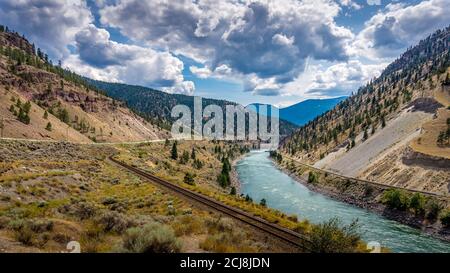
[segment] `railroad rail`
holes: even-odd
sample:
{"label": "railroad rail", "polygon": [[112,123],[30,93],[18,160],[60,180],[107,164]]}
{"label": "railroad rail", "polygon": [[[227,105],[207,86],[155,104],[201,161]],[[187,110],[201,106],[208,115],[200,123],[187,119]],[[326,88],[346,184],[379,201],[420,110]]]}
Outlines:
{"label": "railroad rail", "polygon": [[396,189],[408,191],[414,193],[420,193],[426,195],[448,200],[450,197],[449,195],[441,194],[427,191],[412,189],[405,188],[393,185],[386,184],[379,182],[361,179],[353,177],[343,175],[329,170],[318,168],[308,164],[301,162],[297,159],[283,154],[283,158],[284,157],[294,162],[297,164],[316,171],[326,173],[343,179],[353,181],[359,183],[370,185],[377,186],[383,189]]}
{"label": "railroad rail", "polygon": [[304,251],[311,252],[311,241],[303,235],[293,231],[268,222],[260,218],[236,208],[224,204],[211,198],[172,183],[157,177],[145,171],[115,159],[112,156],[108,158],[118,165],[137,175],[183,196],[189,199],[193,200],[206,206],[213,210],[217,211],[231,217],[279,239]]}

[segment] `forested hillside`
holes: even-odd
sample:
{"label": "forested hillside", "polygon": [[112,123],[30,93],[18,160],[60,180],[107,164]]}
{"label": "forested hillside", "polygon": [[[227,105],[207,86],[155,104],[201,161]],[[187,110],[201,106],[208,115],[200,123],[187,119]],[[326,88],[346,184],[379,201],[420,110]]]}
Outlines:
{"label": "forested hillside", "polygon": [[439,30],[408,50],[384,70],[380,77],[372,80],[347,99],[340,103],[336,107],[308,123],[283,142],[280,148],[285,154],[303,162],[312,164],[316,167],[345,175],[407,188],[447,193],[450,188],[450,119],[450,83],[449,76],[450,55],[449,51],[450,27]]}
{"label": "forested hillside", "polygon": [[[150,88],[139,86],[130,85],[118,83],[111,83],[87,79],[88,82],[99,89],[104,91],[110,96],[118,100],[124,101],[132,109],[149,120],[163,128],[170,130],[171,123],[175,120],[171,116],[171,111],[174,106],[179,105],[185,105],[189,107],[192,113],[194,112],[194,97],[180,94],[171,94]],[[237,103],[224,100],[219,100],[206,98],[202,98],[203,107],[205,107],[212,104],[220,106],[225,114],[225,105],[237,105]],[[280,133],[282,136],[286,136],[292,133],[297,127],[296,125],[284,120],[280,120]]]}
{"label": "forested hillside", "polygon": [[[363,133],[366,139],[377,130],[385,127],[387,121],[403,108],[419,98],[435,98],[435,90],[445,90],[448,94],[448,68],[450,63],[449,48],[450,27],[443,30],[440,30],[423,40],[416,46],[410,49],[386,68],[380,76],[359,89],[356,93],[340,103],[336,107],[313,120],[301,128],[282,144],[282,149],[293,155],[306,154],[313,160],[322,157],[333,148],[339,145],[344,145],[351,149],[354,145],[355,139],[358,134]],[[443,138],[448,139],[447,135]]]}
{"label": "forested hillside", "polygon": [[86,82],[84,78],[68,70],[62,68],[60,64],[54,65],[45,53],[19,34],[1,26],[0,31],[0,98],[1,132],[3,137],[56,140],[67,140],[77,142],[97,142],[138,141],[161,138],[167,136],[167,133],[143,119],[124,106],[124,104],[106,96],[102,91]]}

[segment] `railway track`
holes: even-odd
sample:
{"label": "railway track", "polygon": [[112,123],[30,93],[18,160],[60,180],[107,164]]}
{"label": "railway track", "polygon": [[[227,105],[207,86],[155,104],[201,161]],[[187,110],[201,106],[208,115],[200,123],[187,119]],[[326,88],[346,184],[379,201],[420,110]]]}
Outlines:
{"label": "railway track", "polygon": [[258,217],[252,215],[239,209],[229,206],[211,198],[198,193],[179,186],[164,180],[138,168],[134,167],[115,159],[111,156],[109,159],[116,164],[141,177],[179,194],[189,199],[193,200],[206,206],[213,210],[217,211],[231,217],[279,239],[304,251],[311,252],[311,242],[304,236],[291,230],[279,226],[268,222]]}
{"label": "railway track", "polygon": [[352,181],[359,183],[370,185],[377,186],[383,189],[396,189],[403,190],[415,193],[420,193],[425,195],[432,196],[443,199],[450,199],[450,196],[442,194],[426,191],[405,188],[393,185],[386,184],[379,182],[361,179],[353,177],[346,176],[341,174],[324,169],[318,168],[308,164],[303,163],[296,159],[292,157],[283,154],[284,157],[295,162],[295,164],[306,167],[319,172],[325,173],[344,179]]}

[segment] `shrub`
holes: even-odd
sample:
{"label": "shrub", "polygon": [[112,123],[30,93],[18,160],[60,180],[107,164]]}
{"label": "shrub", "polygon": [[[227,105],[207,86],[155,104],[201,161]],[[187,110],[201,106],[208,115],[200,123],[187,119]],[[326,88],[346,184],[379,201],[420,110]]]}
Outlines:
{"label": "shrub", "polygon": [[98,208],[93,204],[89,202],[80,202],[78,203],[64,206],[59,208],[58,211],[62,213],[66,213],[74,216],[80,218],[78,219],[83,220],[91,218],[95,215]]}
{"label": "shrub", "polygon": [[245,201],[248,202],[253,202],[253,199],[247,194],[245,197]]}
{"label": "shrub", "polygon": [[6,228],[7,227],[9,222],[10,222],[10,219],[8,217],[4,216],[0,216],[0,229]]}
{"label": "shrub", "polygon": [[124,215],[117,212],[111,211],[107,211],[96,217],[95,222],[102,227],[103,231],[108,232],[114,232],[121,233],[124,231],[128,228],[132,226],[132,222]]}
{"label": "shrub", "polygon": [[255,252],[255,249],[249,246],[249,242],[246,239],[246,235],[241,232],[219,232],[219,233],[208,236],[204,241],[200,243],[200,247],[205,250],[214,252],[219,253],[225,253],[246,252]]}
{"label": "shrub", "polygon": [[450,228],[450,210],[445,210],[447,211],[444,211],[440,218],[442,225],[446,228]]}
{"label": "shrub", "polygon": [[313,184],[318,182],[318,178],[316,174],[315,173],[311,171],[312,172],[309,172],[308,178],[308,182],[310,183],[314,183]]}
{"label": "shrub", "polygon": [[210,233],[217,232],[230,232],[234,230],[235,224],[232,219],[228,218],[224,218],[220,217],[222,218],[208,218],[206,221],[206,226],[207,226]]}
{"label": "shrub", "polygon": [[427,219],[433,221],[437,219],[441,210],[442,210],[442,206],[438,202],[434,200],[430,200],[426,205],[427,214],[426,217]]}
{"label": "shrub", "polygon": [[21,219],[17,219],[15,220],[11,220],[8,224],[8,228],[12,230],[17,231],[23,228],[27,225],[26,221]]}
{"label": "shrub", "polygon": [[366,197],[371,196],[374,191],[374,188],[373,187],[369,185],[365,185],[364,194]]}
{"label": "shrub", "polygon": [[117,203],[117,200],[113,197],[106,197],[102,200],[102,204],[106,206],[107,205],[111,205]]}
{"label": "shrub", "polygon": [[176,238],[173,230],[169,227],[156,222],[154,222],[144,226],[141,228],[131,228],[127,230],[123,240],[123,247],[122,251],[126,252],[141,253],[175,253],[179,252],[181,248],[180,243]]}
{"label": "shrub", "polygon": [[401,210],[406,210],[409,206],[409,199],[405,192],[397,189],[391,189],[387,190],[383,193],[382,202],[388,206],[389,208]]}
{"label": "shrub", "polygon": [[265,207],[267,204],[266,199],[263,198],[262,200],[261,198],[260,205]]}
{"label": "shrub", "polygon": [[44,232],[53,230],[54,225],[53,221],[47,220],[35,220],[37,221],[33,221],[29,222],[29,226],[32,231],[36,233],[42,233]]}
{"label": "shrub", "polygon": [[52,126],[51,122],[48,122],[45,129],[48,131],[52,131]]}
{"label": "shrub", "polygon": [[422,194],[418,193],[415,193],[411,198],[409,204],[409,208],[411,208],[417,216],[418,215],[424,214],[425,210],[425,198]]}
{"label": "shrub", "polygon": [[15,239],[20,242],[26,245],[32,245],[33,243],[33,233],[31,229],[27,226],[15,231]]}
{"label": "shrub", "polygon": [[348,225],[343,225],[339,219],[334,218],[319,225],[314,225],[311,230],[310,234],[311,246],[313,252],[326,253],[343,253],[356,252],[358,244],[360,240],[360,237],[357,231],[359,227],[356,220]]}
{"label": "shrub", "polygon": [[180,217],[178,217],[176,222],[172,225],[177,236],[196,234],[198,234],[202,232],[203,228],[203,222],[201,218],[196,216],[190,215],[184,215]]}
{"label": "shrub", "polygon": [[195,177],[196,176],[190,173],[186,173],[184,177],[184,181],[183,179],[184,183],[185,183],[189,185],[195,185],[195,181],[194,179]]}

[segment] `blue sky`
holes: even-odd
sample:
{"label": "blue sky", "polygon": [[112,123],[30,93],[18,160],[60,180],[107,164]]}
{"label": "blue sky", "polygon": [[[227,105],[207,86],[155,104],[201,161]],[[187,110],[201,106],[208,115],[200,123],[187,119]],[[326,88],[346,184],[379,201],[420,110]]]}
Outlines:
{"label": "blue sky", "polygon": [[379,75],[383,68],[407,48],[433,32],[450,24],[450,19],[446,9],[450,4],[450,0],[414,0],[410,1],[364,0],[202,0],[195,1],[133,0],[26,0],[22,1],[4,0],[0,3],[0,22],[22,33],[44,50],[55,60],[62,60],[64,66],[80,74],[101,80],[141,85],[156,88],[171,93],[178,93],[230,100],[245,104],[256,102],[287,106],[309,98],[324,98],[348,95],[370,79]]}

